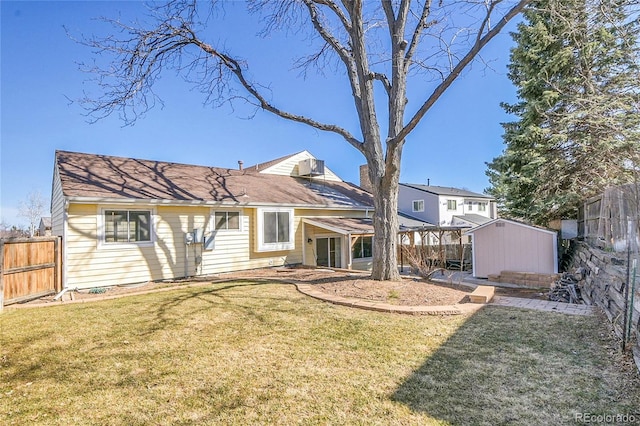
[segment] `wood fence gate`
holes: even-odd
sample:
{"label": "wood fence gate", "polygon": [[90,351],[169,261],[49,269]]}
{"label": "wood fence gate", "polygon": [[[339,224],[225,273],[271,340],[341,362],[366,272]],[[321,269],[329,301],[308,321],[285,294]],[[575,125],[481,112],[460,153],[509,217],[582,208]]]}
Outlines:
{"label": "wood fence gate", "polygon": [[58,292],[62,290],[61,272],[61,246],[59,237],[39,237],[37,238],[20,238],[0,240],[0,312],[5,304],[6,305],[31,299]]}

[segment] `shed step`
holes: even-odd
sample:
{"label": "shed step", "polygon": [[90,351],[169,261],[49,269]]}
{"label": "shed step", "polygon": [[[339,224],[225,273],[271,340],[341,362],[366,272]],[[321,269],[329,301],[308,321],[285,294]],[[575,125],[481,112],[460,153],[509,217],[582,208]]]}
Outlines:
{"label": "shed step", "polygon": [[495,287],[491,286],[483,286],[481,285],[476,287],[474,291],[468,294],[471,303],[476,303],[485,304],[490,302],[494,295]]}

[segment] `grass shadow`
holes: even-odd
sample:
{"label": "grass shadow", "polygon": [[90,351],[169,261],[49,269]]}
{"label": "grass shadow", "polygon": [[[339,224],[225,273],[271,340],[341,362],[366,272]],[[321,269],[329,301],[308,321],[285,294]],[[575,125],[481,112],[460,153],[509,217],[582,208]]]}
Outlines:
{"label": "grass shadow", "polygon": [[[244,315],[262,323],[267,321],[262,309],[269,301],[281,301],[281,299],[265,294],[257,296],[253,292],[251,295],[234,293],[234,290],[250,289],[257,286],[272,285],[282,285],[284,282],[268,279],[237,279],[217,280],[206,286],[193,287],[189,289],[175,288],[176,296],[171,298],[163,297],[160,302],[151,305],[155,312],[155,318],[142,335],[149,334],[165,329],[177,321],[183,320],[185,315],[194,315],[215,308],[223,308],[238,315]],[[188,313],[180,308],[189,303],[189,309]],[[201,303],[194,305],[193,300]],[[272,309],[281,309],[273,306]]]}
{"label": "grass shadow", "polygon": [[[398,387],[391,399],[407,406],[413,411],[425,413],[448,424],[498,425],[527,424],[574,424],[579,413],[632,414],[639,416],[640,391],[637,387],[629,393],[629,370],[625,373],[611,356],[612,340],[599,317],[582,317],[497,307],[487,307],[471,317],[431,356]],[[536,326],[531,328],[533,318]]]}

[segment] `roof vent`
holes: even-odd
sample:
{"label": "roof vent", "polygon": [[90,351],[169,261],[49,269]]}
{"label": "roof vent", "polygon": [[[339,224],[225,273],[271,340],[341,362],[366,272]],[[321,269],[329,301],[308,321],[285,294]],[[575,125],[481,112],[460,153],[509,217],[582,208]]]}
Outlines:
{"label": "roof vent", "polygon": [[316,159],[306,159],[299,162],[298,166],[298,170],[299,176],[307,176],[311,177],[316,176],[320,176],[324,175],[325,171],[324,166],[324,161]]}

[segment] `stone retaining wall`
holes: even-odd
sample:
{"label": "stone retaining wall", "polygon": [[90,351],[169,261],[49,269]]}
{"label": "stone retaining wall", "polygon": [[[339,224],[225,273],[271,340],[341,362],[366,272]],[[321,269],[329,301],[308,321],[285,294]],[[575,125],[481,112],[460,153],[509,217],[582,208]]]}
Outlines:
{"label": "stone retaining wall", "polygon": [[[627,264],[626,253],[617,253],[607,252],[594,248],[583,242],[579,242],[573,258],[572,269],[582,268],[584,272],[582,282],[583,286],[582,295],[587,302],[602,308],[614,327],[615,332],[619,339],[623,337],[625,309],[625,293],[627,278]],[[631,345],[636,365],[640,371],[640,277],[636,276],[636,286],[634,298],[631,331]]]}

